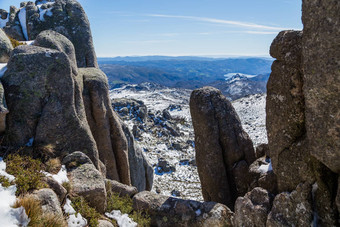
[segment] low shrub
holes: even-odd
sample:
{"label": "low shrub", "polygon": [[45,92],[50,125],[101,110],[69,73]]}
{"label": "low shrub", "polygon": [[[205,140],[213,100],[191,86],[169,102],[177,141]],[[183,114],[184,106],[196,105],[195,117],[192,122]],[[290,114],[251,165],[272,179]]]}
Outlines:
{"label": "low shrub", "polygon": [[8,180],[9,179],[3,176],[0,176],[0,184],[4,187],[6,188],[14,184],[12,183],[14,182],[11,182]]}
{"label": "low shrub", "polygon": [[6,172],[16,177],[14,182],[17,187],[16,195],[18,196],[24,194],[33,190],[42,188],[47,187],[46,183],[42,180],[44,176],[42,172],[42,163],[38,160],[34,160],[33,158],[26,156],[21,156],[16,154],[7,156],[6,161]]}
{"label": "low shrub", "polygon": [[86,201],[83,197],[74,197],[72,198],[71,199],[73,208],[74,208],[76,212],[80,213],[88,222],[88,224],[90,227],[94,227],[98,226],[98,220],[100,219],[101,215],[97,212],[95,208],[90,207]]}
{"label": "low shrub", "polygon": [[59,215],[55,215],[51,213],[44,214],[43,210],[42,210],[40,202],[33,197],[28,195],[24,196],[19,197],[13,206],[13,208],[24,207],[25,209],[26,214],[30,220],[28,226],[43,227],[63,227],[67,226],[67,225],[63,217]]}
{"label": "low shrub", "polygon": [[13,47],[14,48],[15,48],[21,45],[26,45],[26,43],[22,42],[19,41],[9,36],[8,37]]}

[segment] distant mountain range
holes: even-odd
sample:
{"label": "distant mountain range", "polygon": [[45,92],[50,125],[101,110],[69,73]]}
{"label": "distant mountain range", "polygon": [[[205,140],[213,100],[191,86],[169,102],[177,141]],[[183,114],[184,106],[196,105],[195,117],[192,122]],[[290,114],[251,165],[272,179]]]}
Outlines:
{"label": "distant mountain range", "polygon": [[157,83],[161,85],[169,87],[193,89],[204,86],[213,86],[220,89],[224,94],[232,99],[238,98],[250,94],[266,92],[266,85],[271,69],[272,59],[266,58],[225,58],[187,57],[148,56],[144,57],[127,57],[105,58],[98,58],[98,62],[101,69],[105,72],[108,77],[109,83],[111,88],[119,87],[125,84],[137,84],[145,82]]}

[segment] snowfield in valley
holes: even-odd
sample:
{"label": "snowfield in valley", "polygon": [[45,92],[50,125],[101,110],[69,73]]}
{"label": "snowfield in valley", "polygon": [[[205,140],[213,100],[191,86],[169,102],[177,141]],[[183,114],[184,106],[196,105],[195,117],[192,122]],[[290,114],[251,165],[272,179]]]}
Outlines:
{"label": "snowfield in valley", "polygon": [[[131,131],[140,127],[139,136],[135,138],[138,145],[144,150],[144,154],[154,169],[154,183],[152,191],[169,196],[174,196],[185,199],[190,199],[202,201],[201,186],[195,163],[194,132],[191,121],[189,102],[191,90],[173,88],[169,88],[149,83],[145,83],[138,85],[127,85],[110,91],[110,98],[114,100],[125,98],[143,101],[148,111],[148,122],[144,122],[132,117],[121,117],[128,126]],[[265,126],[265,94],[257,94],[248,96],[232,102],[234,107],[238,113],[242,123],[243,127],[252,139],[255,147],[262,143],[267,143],[267,138]],[[164,126],[162,114],[166,109],[174,120],[169,120],[173,129],[179,133],[178,137],[168,132],[168,128]],[[161,169],[165,164],[170,167],[166,172]],[[156,128],[155,122],[161,122]],[[116,108],[116,112],[120,113],[120,110]],[[150,118],[154,120],[151,124]],[[131,109],[127,115],[131,114]]]}

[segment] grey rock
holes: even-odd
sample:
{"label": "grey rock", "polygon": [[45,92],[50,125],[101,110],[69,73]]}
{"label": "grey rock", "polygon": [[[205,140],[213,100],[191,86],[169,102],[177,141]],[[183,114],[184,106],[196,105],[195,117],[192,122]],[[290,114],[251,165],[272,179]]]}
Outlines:
{"label": "grey rock", "polygon": [[114,226],[110,221],[104,220],[98,220],[98,227],[114,227]]}
{"label": "grey rock", "polygon": [[340,6],[339,1],[335,0],[324,1],[320,2],[303,0],[302,9],[302,21],[304,26],[302,43],[303,45],[303,61],[302,66],[304,74],[304,91],[306,107],[305,106],[306,120],[306,130],[310,145],[310,153],[335,173],[340,174],[340,89],[339,91],[340,83],[340,56],[339,49],[340,37],[339,18]]}
{"label": "grey rock", "polygon": [[147,118],[147,112],[148,114],[147,108],[144,103],[143,101],[135,100],[137,99],[118,98],[114,98],[111,100],[114,110],[124,119],[135,119],[141,122],[145,122]]}
{"label": "grey rock", "polygon": [[69,176],[70,182],[72,188],[72,192],[77,195],[84,197],[86,201],[100,213],[104,213],[106,208],[106,202],[107,196],[104,179],[99,171],[95,167],[94,165],[90,164],[83,164],[73,169],[69,172]]}
{"label": "grey rock", "polygon": [[45,177],[44,180],[47,184],[55,193],[58,197],[60,204],[62,204],[66,196],[67,192],[67,190],[55,180],[51,177]]}
{"label": "grey rock", "polygon": [[255,150],[256,159],[258,159],[264,156],[269,157],[270,157],[270,153],[268,144],[261,144],[257,146]]}
{"label": "grey rock", "polygon": [[190,200],[184,200],[157,194],[145,191],[139,193],[133,197],[133,206],[134,210],[143,211],[147,211],[151,217],[151,224],[155,226],[207,226],[232,226],[233,213],[224,205],[213,202],[201,202]]}
{"label": "grey rock", "polygon": [[24,146],[31,140],[34,146],[52,145],[55,151],[54,156],[59,157],[74,151],[81,151],[90,157],[95,166],[99,168],[97,146],[87,122],[83,101],[81,94],[81,85],[80,78],[72,73],[71,65],[69,59],[65,53],[50,49],[34,46],[20,46],[15,48],[7,66],[8,68],[5,74],[1,79],[5,90],[6,101],[9,111],[7,118],[7,126],[4,138],[4,143],[8,146],[20,147]]}
{"label": "grey rock", "polygon": [[259,227],[266,226],[267,216],[270,211],[272,199],[269,193],[265,189],[259,188],[255,188],[249,192],[243,197],[238,197],[235,203],[234,226],[251,227]]}
{"label": "grey rock", "polygon": [[338,179],[338,187],[336,199],[336,203],[339,215],[340,213],[340,176]]}
{"label": "grey rock", "polygon": [[108,178],[129,185],[131,184],[128,157],[128,146],[126,138],[118,117],[111,107],[111,103],[109,97],[107,78],[105,74],[100,70],[96,68],[79,68],[79,74],[83,79],[84,86],[83,95],[87,121],[97,145],[100,159],[106,167],[106,178]]}
{"label": "grey rock", "polygon": [[68,155],[62,160],[62,164],[66,166],[67,170],[70,170],[81,165],[86,164],[93,164],[93,163],[90,158],[83,153],[79,151],[76,151]]}
{"label": "grey rock", "polygon": [[[29,40],[34,40],[40,32],[47,30],[53,30],[67,37],[73,44],[75,48],[77,63],[78,67],[98,67],[96,56],[94,49],[90,25],[87,17],[82,7],[78,1],[74,0],[56,0],[50,10],[52,14],[52,16],[45,14],[43,20],[40,20],[40,16],[38,7],[34,3],[30,2],[21,6],[26,8],[27,31]],[[8,25],[4,29],[7,34],[18,40],[25,40],[18,18],[18,14],[19,10],[14,7],[10,9],[10,19]]]}
{"label": "grey rock", "polygon": [[13,47],[9,39],[3,30],[0,27],[0,63],[7,63],[9,59],[11,53],[13,49]]}
{"label": "grey rock", "polygon": [[277,195],[274,200],[271,211],[269,214],[266,224],[266,226],[270,227],[287,226],[308,226],[312,223],[313,217],[312,202],[311,187],[307,184],[299,184],[296,189],[292,193],[284,192]]}
{"label": "grey rock", "polygon": [[236,181],[234,174],[239,171],[233,169],[239,162],[244,160],[248,167],[255,159],[255,154],[253,144],[248,135],[243,129],[239,118],[235,110],[227,99],[223,96],[219,90],[211,87],[205,87],[193,91],[190,100],[190,110],[195,133],[195,139],[196,159],[198,171],[202,186],[202,193],[205,201],[213,201],[222,203],[233,209],[234,203],[238,196],[242,196],[243,191],[239,192],[237,188],[247,188],[249,178],[245,175],[242,181]]}
{"label": "grey rock", "polygon": [[117,193],[122,197],[126,196],[133,197],[136,193],[137,195],[138,191],[136,187],[126,185],[113,180],[106,179],[105,182],[106,189],[107,193]]}
{"label": "grey rock", "polygon": [[77,61],[76,62],[75,50],[73,45],[71,41],[70,41],[64,36],[52,30],[48,30],[41,32],[36,38],[33,45],[37,46],[53,49],[63,52],[67,55],[71,64],[73,74],[76,75],[78,74]]}
{"label": "grey rock", "polygon": [[140,147],[136,144],[133,136],[125,123],[121,122],[128,144],[128,150],[130,170],[131,184],[137,188],[139,192],[140,191],[148,190],[149,192],[152,188],[153,182],[153,168],[144,155],[143,152]]}
{"label": "grey rock", "polygon": [[4,90],[2,83],[0,83],[0,135],[1,135],[5,132],[6,126],[6,116],[9,112],[7,108],[6,107],[5,97]]}
{"label": "grey rock", "polygon": [[63,216],[63,213],[61,208],[61,204],[59,201],[58,197],[52,189],[50,189],[44,188],[46,189],[41,189],[37,191],[36,191],[31,195],[39,201],[42,207],[43,212],[48,213],[55,214],[53,215]]}
{"label": "grey rock", "polygon": [[300,61],[296,60],[301,58],[301,37],[302,33],[297,31],[285,31],[280,33],[273,42],[271,46],[271,52],[273,56],[279,58],[272,65],[272,72],[268,81],[267,86],[266,115],[266,125],[268,137],[268,142],[273,169],[277,177],[278,187],[279,192],[294,190],[299,183],[307,181],[312,184],[314,178],[310,163],[311,161],[309,153],[308,142],[305,135],[306,130],[305,125],[305,107],[303,89],[303,78]]}

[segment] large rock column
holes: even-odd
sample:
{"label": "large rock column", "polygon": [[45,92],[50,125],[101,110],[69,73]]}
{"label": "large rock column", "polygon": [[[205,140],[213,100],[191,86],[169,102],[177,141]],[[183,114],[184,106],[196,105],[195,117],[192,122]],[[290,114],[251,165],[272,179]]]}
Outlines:
{"label": "large rock column", "polygon": [[237,114],[231,104],[222,94],[219,90],[211,87],[206,87],[192,91],[190,101],[190,108],[195,134],[196,163],[197,161],[198,171],[202,186],[202,193],[205,201],[213,201],[223,203],[233,209],[236,198],[241,195],[247,192],[248,184],[248,167],[255,159],[253,144],[246,132],[242,128],[241,123]]}
{"label": "large rock column", "polygon": [[309,140],[311,154],[323,163],[335,173],[340,174],[340,76],[340,15],[340,3],[338,0],[316,1],[303,0],[303,11],[302,18],[304,26],[303,45],[303,60],[302,64],[304,75],[304,91],[306,106],[306,120],[307,136]]}
{"label": "large rock column", "polygon": [[106,167],[107,178],[129,185],[131,184],[130,175],[128,156],[128,146],[127,141],[118,117],[112,109],[111,103],[109,98],[107,78],[105,74],[100,70],[96,68],[79,68],[79,74],[83,77],[84,85],[84,89],[83,94],[87,119],[94,137],[96,141],[99,153],[99,157]]}

